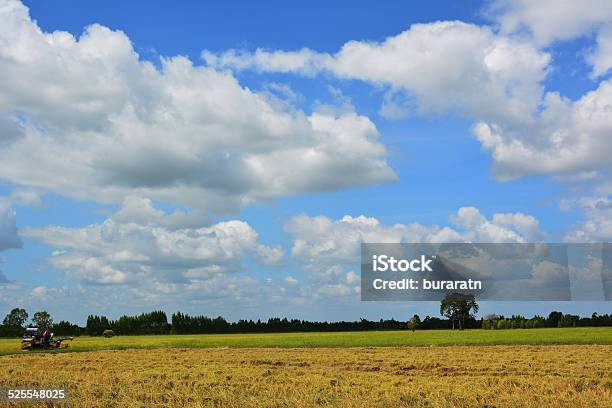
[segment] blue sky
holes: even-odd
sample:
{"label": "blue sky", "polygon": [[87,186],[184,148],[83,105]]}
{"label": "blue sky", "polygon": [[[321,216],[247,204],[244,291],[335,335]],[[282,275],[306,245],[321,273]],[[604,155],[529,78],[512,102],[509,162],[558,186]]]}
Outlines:
{"label": "blue sky", "polygon": [[[115,316],[158,308],[238,318],[265,318],[276,315],[313,319],[403,318],[412,313],[436,315],[436,303],[360,303],[355,274],[360,271],[355,243],[376,239],[395,241],[450,239],[487,242],[574,241],[602,242],[612,239],[610,161],[612,154],[611,92],[608,87],[612,62],[612,12],[605,2],[594,1],[592,13],[575,3],[552,17],[525,1],[469,2],[275,2],[183,2],[176,4],[134,2],[0,1],[0,18],[7,22],[0,31],[0,72],[7,80],[0,88],[0,271],[0,315],[14,306],[49,309],[54,317],[82,322],[89,312]],[[486,303],[482,312],[534,314],[557,309],[573,313],[610,312],[609,303],[602,302],[544,303]]]}

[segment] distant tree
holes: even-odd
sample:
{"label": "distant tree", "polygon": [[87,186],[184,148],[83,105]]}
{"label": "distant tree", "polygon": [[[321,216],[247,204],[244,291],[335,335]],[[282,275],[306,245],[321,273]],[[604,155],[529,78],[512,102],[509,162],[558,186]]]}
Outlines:
{"label": "distant tree", "polygon": [[551,312],[546,320],[547,326],[552,327],[560,327],[561,325],[561,319],[563,316],[563,312],[554,311],[552,312]]}
{"label": "distant tree", "polygon": [[107,317],[105,316],[90,315],[87,319],[86,326],[86,333],[91,336],[98,336],[102,334],[105,329],[110,329],[110,323]]}
{"label": "distant tree", "polygon": [[495,328],[496,323],[500,318],[501,317],[495,314],[489,314],[483,318],[482,324],[482,328],[485,329],[491,329]]}
{"label": "distant tree", "polygon": [[28,313],[24,309],[18,308],[14,308],[7,314],[3,321],[3,323],[0,327],[0,336],[9,336],[7,337],[18,336],[23,334],[25,324],[28,318]]}
{"label": "distant tree", "polygon": [[6,316],[3,321],[3,325],[7,327],[15,328],[19,328],[23,329],[26,322],[28,318],[28,313],[24,309],[20,308],[13,308]]}
{"label": "distant tree", "polygon": [[53,326],[53,320],[48,312],[44,311],[39,311],[34,314],[32,318],[32,322],[34,326],[39,328],[40,329],[51,329]]}
{"label": "distant tree", "polygon": [[478,312],[479,308],[478,304],[476,303],[474,295],[468,294],[453,293],[448,295],[441,301],[440,308],[440,314],[448,318],[452,321],[452,328],[455,329],[455,322],[458,322],[459,328],[462,331],[465,327],[465,319],[474,316],[474,314]]}
{"label": "distant tree", "polygon": [[532,323],[532,327],[535,328],[540,328],[545,327],[546,320],[541,316],[537,315],[536,315],[531,319]]}
{"label": "distant tree", "polygon": [[566,314],[561,317],[561,318],[559,322],[559,327],[576,327],[579,316],[567,314]]}
{"label": "distant tree", "polygon": [[412,318],[408,321],[407,325],[409,329],[413,332],[414,332],[421,322],[421,321],[418,315],[416,314],[412,316]]}
{"label": "distant tree", "polygon": [[58,323],[54,323],[52,331],[58,335],[66,335],[70,336],[79,335],[82,333],[82,329],[77,325],[63,320]]}

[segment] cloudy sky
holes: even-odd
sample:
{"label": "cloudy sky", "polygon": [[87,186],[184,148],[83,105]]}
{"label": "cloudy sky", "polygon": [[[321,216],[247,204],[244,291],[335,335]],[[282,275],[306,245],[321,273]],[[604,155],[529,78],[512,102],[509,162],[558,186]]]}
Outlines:
{"label": "cloudy sky", "polygon": [[[606,0],[439,2],[310,2],[299,5],[282,1],[160,4],[106,2],[0,0],[0,315],[17,306],[48,309],[54,317],[82,323],[88,313],[102,313],[111,317],[154,309],[225,316],[230,319],[282,316],[312,319],[404,318],[413,313],[436,315],[436,303],[363,303],[359,301],[359,246],[361,242],[603,242],[612,241],[612,3]],[[610,312],[609,302],[556,303],[486,303],[482,312],[534,314],[557,309],[573,313]]]}

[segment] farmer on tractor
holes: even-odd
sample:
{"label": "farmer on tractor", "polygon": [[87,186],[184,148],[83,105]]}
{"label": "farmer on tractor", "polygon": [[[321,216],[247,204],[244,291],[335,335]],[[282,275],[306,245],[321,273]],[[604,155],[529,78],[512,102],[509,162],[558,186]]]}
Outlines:
{"label": "farmer on tractor", "polygon": [[54,338],[53,334],[47,328],[42,332],[37,328],[30,327],[26,329],[26,333],[22,338],[22,351],[27,351],[35,349],[54,349],[67,348],[69,344],[65,341],[71,341],[74,337],[68,337]]}

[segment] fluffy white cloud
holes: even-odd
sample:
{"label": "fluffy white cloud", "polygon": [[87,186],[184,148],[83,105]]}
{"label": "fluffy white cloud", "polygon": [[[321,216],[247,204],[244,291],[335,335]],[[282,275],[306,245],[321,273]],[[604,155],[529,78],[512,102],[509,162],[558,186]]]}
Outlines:
{"label": "fluffy white cloud", "polygon": [[612,200],[608,197],[589,197],[580,200],[580,204],[584,211],[585,215],[585,221],[567,234],[565,238],[567,242],[612,242]]}
{"label": "fluffy white cloud", "polygon": [[[504,213],[496,214],[489,220],[474,207],[462,207],[450,219],[457,228],[421,225],[417,223],[407,224],[384,225],[375,218],[345,216],[337,221],[324,216],[310,217],[306,215],[300,215],[291,219],[284,228],[295,238],[291,254],[307,264],[322,266],[329,265],[322,269],[322,274],[344,276],[338,264],[358,261],[361,242],[382,243],[429,242],[531,242],[542,237],[537,220],[531,216],[518,213]],[[353,280],[350,276],[346,275],[346,280]]]}
{"label": "fluffy white cloud", "polygon": [[596,35],[596,42],[593,52],[586,54],[586,59],[593,67],[592,73],[594,77],[606,74],[612,66],[612,3],[607,0],[542,0],[538,1],[522,0],[496,0],[490,6],[487,13],[499,26],[501,33],[508,35],[528,35],[538,46],[546,46],[556,41],[562,41],[584,36]]}
{"label": "fluffy white cloud", "polygon": [[539,221],[532,216],[519,213],[495,213],[490,221],[475,207],[463,207],[458,210],[456,215],[450,218],[457,225],[463,228],[462,234],[465,240],[471,242],[497,243],[498,242],[535,242],[544,238],[539,226]]}
{"label": "fluffy white cloud", "polygon": [[[612,85],[610,81],[602,81],[597,88],[573,102],[555,92],[545,92],[542,83],[551,67],[549,55],[537,47],[530,36],[513,35],[521,25],[533,28],[535,37],[552,40],[567,29],[570,37],[585,33],[588,27],[598,27],[598,46],[588,59],[594,66],[594,75],[603,75],[612,65],[612,30],[604,22],[612,22],[612,6],[588,7],[579,2],[565,2],[561,5],[551,6],[550,2],[506,2],[502,8],[505,12],[498,15],[502,32],[496,32],[492,28],[459,22],[441,22],[411,25],[410,29],[381,42],[349,41],[335,54],[317,53],[308,49],[294,52],[257,50],[253,53],[231,51],[218,55],[204,53],[204,57],[211,66],[266,71],[293,72],[310,75],[323,71],[340,78],[357,79],[387,87],[380,115],[399,119],[410,114],[457,113],[474,119],[473,133],[493,158],[493,176],[502,182],[528,175],[552,175],[572,179],[595,176],[612,165],[611,123],[608,117],[612,104]],[[540,25],[539,17],[547,21]],[[566,19],[576,24],[565,24]]]}
{"label": "fluffy white cloud", "polygon": [[612,81],[604,81],[595,89],[574,102],[555,93],[548,93],[544,101],[543,107],[536,120],[519,125],[500,124],[480,122],[474,126],[474,133],[485,149],[490,150],[494,159],[494,173],[498,179],[509,180],[527,174],[563,174],[570,175],[609,168],[612,158],[612,145],[609,138],[612,133],[612,122],[609,117],[612,106]]}
{"label": "fluffy white cloud", "polygon": [[537,1],[525,0],[495,0],[489,8],[489,14],[500,26],[501,31],[506,34],[517,33],[525,31],[532,36],[539,45],[546,45],[556,40],[568,40],[582,35],[591,33],[604,24],[612,22],[612,3],[607,0],[541,0]]}
{"label": "fluffy white cloud", "polygon": [[209,67],[195,66],[185,57],[162,58],[159,70],[150,62],[140,60],[126,34],[98,25],[89,26],[79,39],[64,31],[43,32],[29,17],[27,8],[19,2],[2,0],[0,4],[0,114],[0,129],[10,129],[1,136],[0,173],[5,180],[82,199],[91,199],[101,202],[120,202],[130,193],[185,205],[201,211],[231,212],[254,200],[265,200],[294,193],[337,189],[392,180],[395,176],[384,159],[385,149],[378,141],[378,131],[369,119],[351,112],[335,115],[319,113],[308,115],[286,104],[279,104],[266,93],[257,93],[241,86],[231,74],[219,72]]}
{"label": "fluffy white cloud", "polygon": [[601,76],[609,72],[612,67],[612,23],[611,23],[599,31],[596,38],[597,45],[592,53],[587,56],[587,60],[593,67],[593,76],[596,77]]}
{"label": "fluffy white cloud", "polygon": [[359,263],[361,242],[380,243],[420,243],[469,242],[499,243],[510,242],[533,242],[543,237],[538,221],[534,217],[520,213],[497,213],[489,220],[475,207],[462,207],[450,219],[455,227],[426,226],[418,223],[385,225],[375,218],[363,216],[353,217],[348,215],[336,221],[324,216],[311,217],[306,215],[296,216],[285,225],[285,229],[293,238],[292,256],[298,260],[304,271],[308,273],[308,281],[304,288],[305,293],[313,294],[317,298],[338,297],[355,298],[359,294],[360,276],[350,269]]}
{"label": "fluffy white cloud", "polygon": [[[173,224],[175,214],[167,215],[153,207],[148,200],[132,197],[126,200],[121,209],[102,223],[79,228],[52,226],[44,228],[26,228],[23,232],[24,236],[38,240],[58,250],[48,260],[53,267],[66,272],[67,276],[80,281],[104,284],[155,282],[186,282],[209,279],[216,274],[241,270],[242,259],[253,256],[266,264],[274,264],[282,259],[281,247],[270,247],[259,244],[257,232],[245,222],[235,220],[218,223],[208,227],[190,228],[176,228]],[[137,218],[132,220],[125,217],[137,204],[153,215],[150,219]]]}
{"label": "fluffy white cloud", "polygon": [[[404,92],[415,99],[414,107],[420,113],[456,112],[470,116],[484,117],[490,119],[521,120],[536,108],[542,91],[540,81],[545,77],[549,56],[528,43],[496,35],[490,28],[456,21],[412,25],[410,29],[379,43],[362,41],[348,41],[335,55],[320,53],[305,49],[298,51],[268,51],[259,49],[253,53],[231,50],[219,55],[204,51],[203,57],[210,66],[280,72],[291,72],[309,75],[324,71],[341,78],[362,80],[391,87],[397,91]],[[403,116],[391,107],[388,102],[383,112],[388,116]]]}

